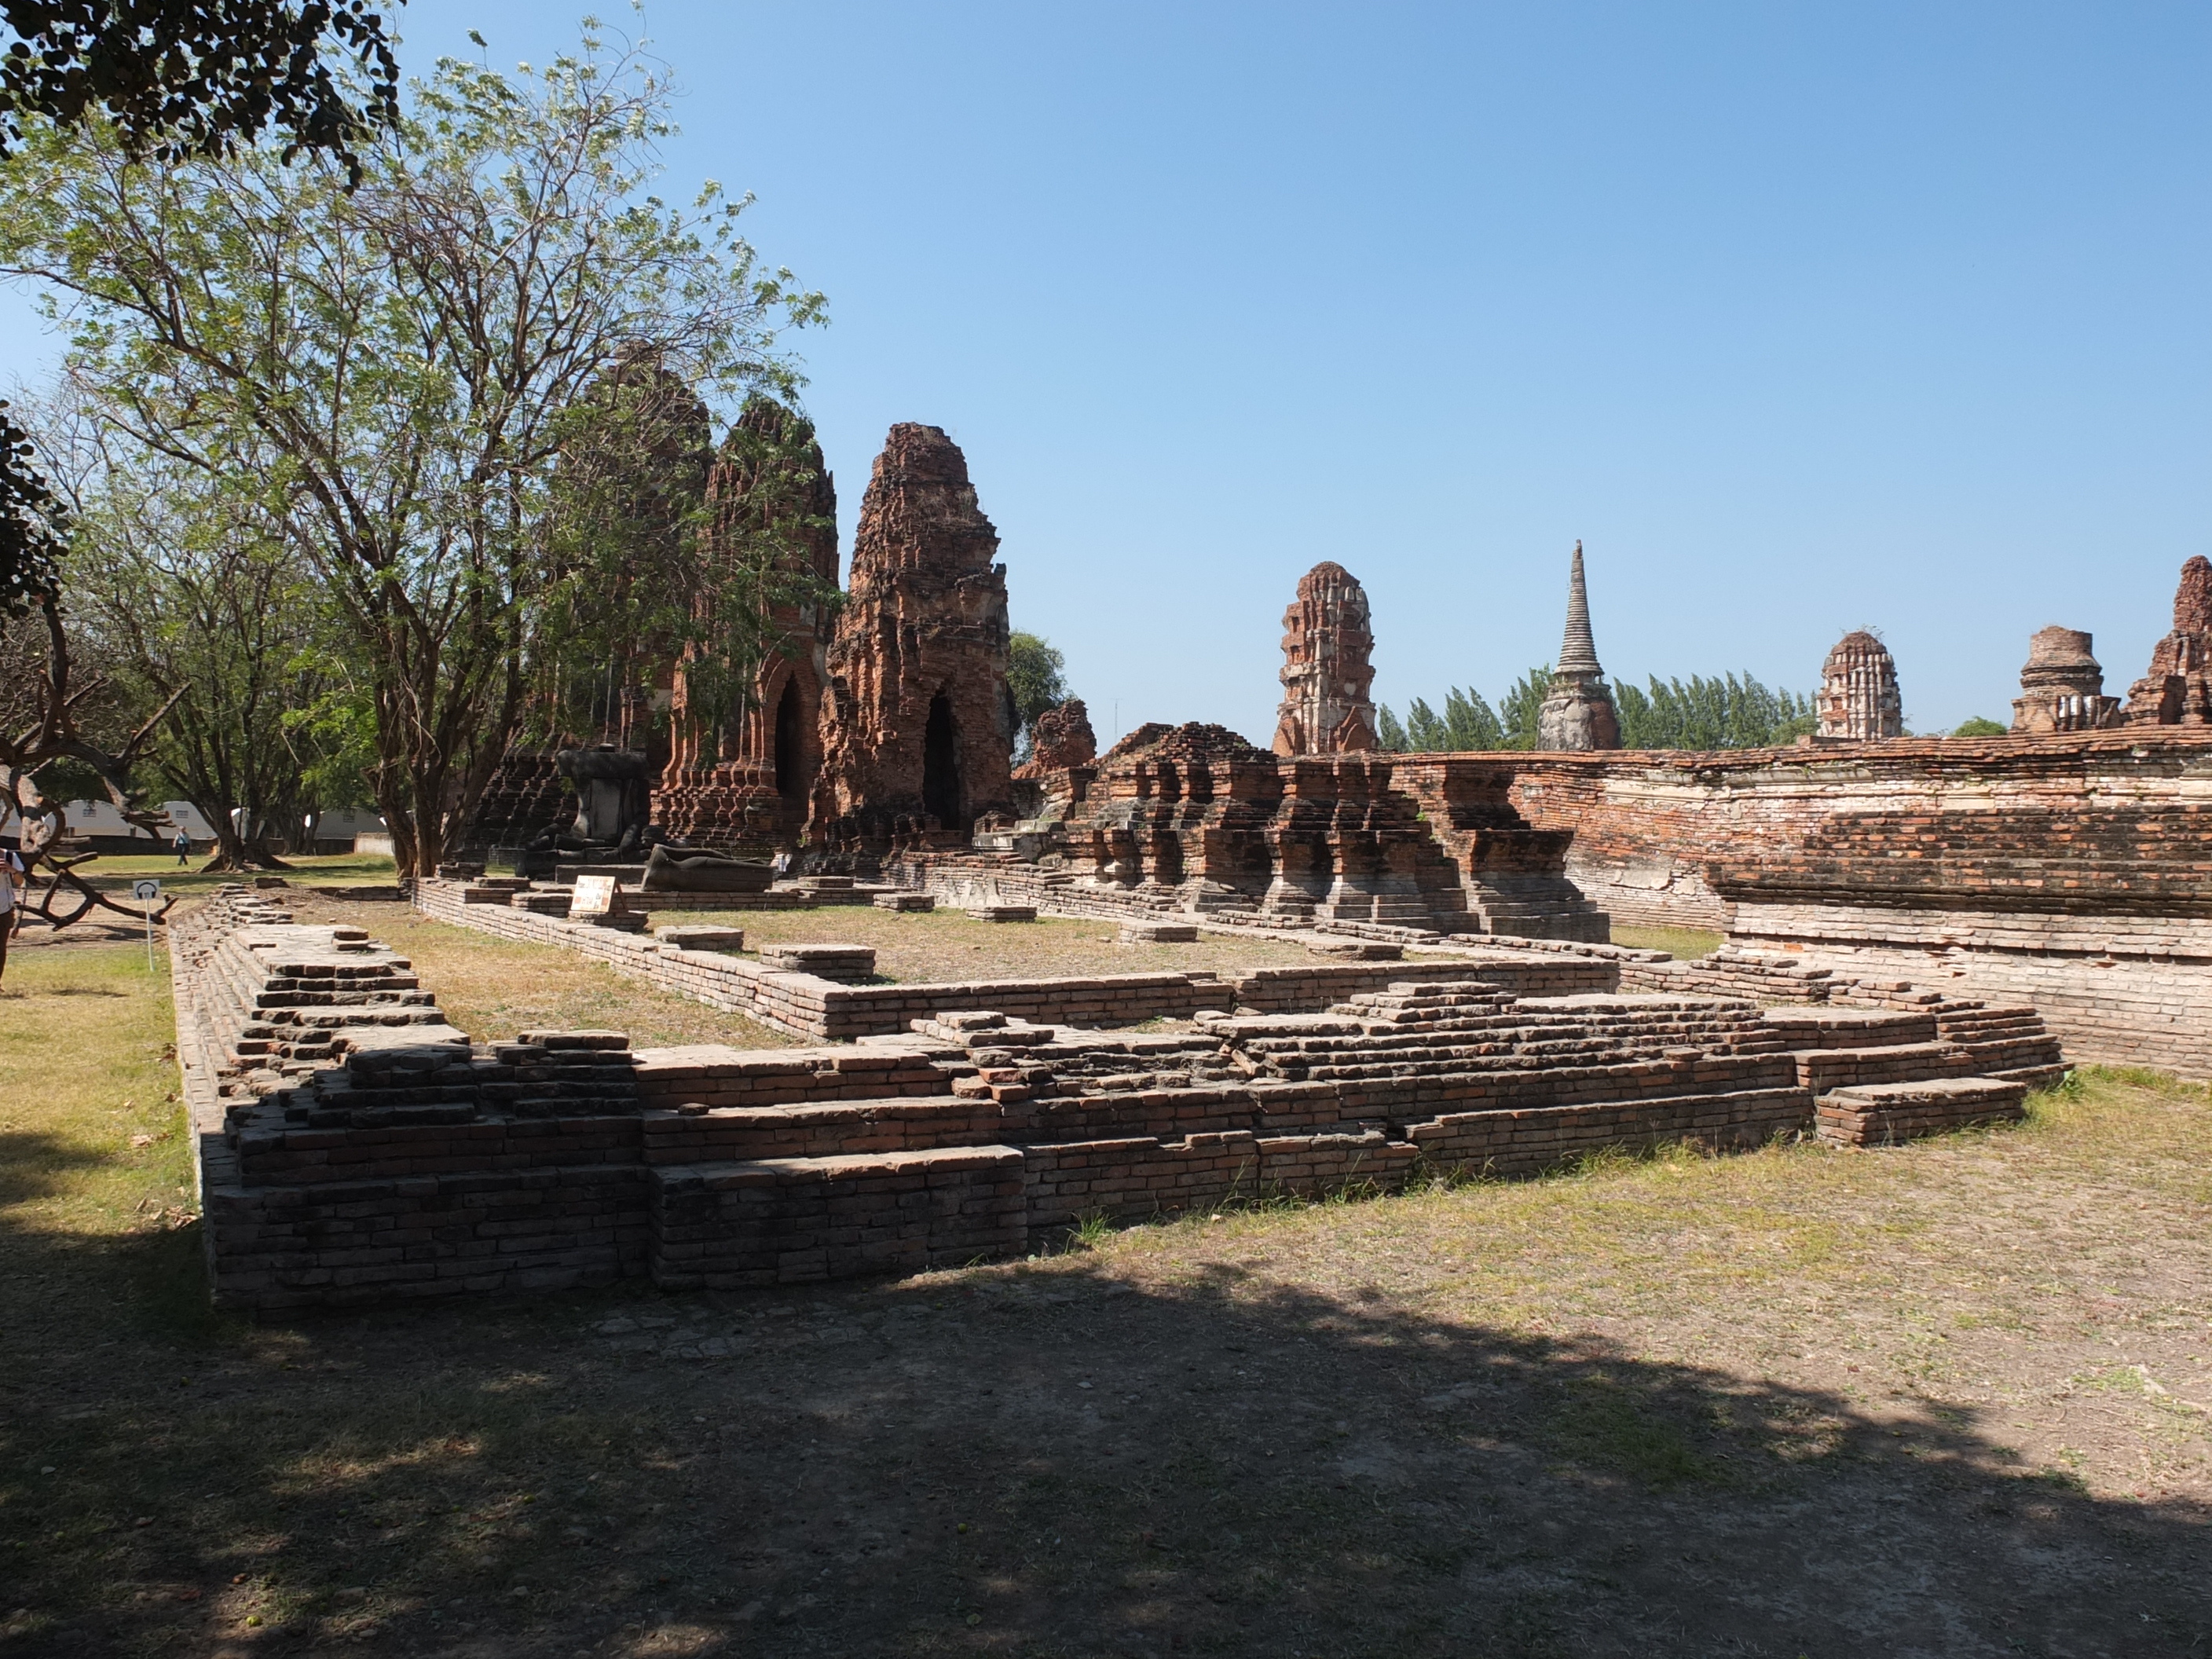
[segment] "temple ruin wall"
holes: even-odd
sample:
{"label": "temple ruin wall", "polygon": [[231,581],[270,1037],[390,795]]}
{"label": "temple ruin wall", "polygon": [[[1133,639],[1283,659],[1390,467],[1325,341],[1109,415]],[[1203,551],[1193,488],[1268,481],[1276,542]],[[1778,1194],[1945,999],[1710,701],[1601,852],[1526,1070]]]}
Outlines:
{"label": "temple ruin wall", "polygon": [[1852,974],[1895,973],[1967,995],[2033,1001],[2079,1058],[2212,1077],[2212,732],[2136,727],[2119,731],[1980,739],[1916,739],[1705,753],[1643,752],[1516,755],[1512,802],[1533,825],[1574,831],[1566,872],[1617,925],[1713,928],[1748,946],[1797,952]]}

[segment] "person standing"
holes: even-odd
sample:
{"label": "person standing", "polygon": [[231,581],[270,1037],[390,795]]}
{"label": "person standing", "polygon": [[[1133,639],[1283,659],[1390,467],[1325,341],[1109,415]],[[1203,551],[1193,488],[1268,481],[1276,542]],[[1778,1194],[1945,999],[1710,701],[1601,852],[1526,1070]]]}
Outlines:
{"label": "person standing", "polygon": [[18,851],[14,847],[0,847],[0,975],[4,975],[9,940],[19,920],[21,907],[20,890],[26,883],[26,866]]}
{"label": "person standing", "polygon": [[182,867],[188,865],[191,848],[191,842],[188,832],[181,826],[178,826],[173,842],[173,849],[176,853],[178,866]]}

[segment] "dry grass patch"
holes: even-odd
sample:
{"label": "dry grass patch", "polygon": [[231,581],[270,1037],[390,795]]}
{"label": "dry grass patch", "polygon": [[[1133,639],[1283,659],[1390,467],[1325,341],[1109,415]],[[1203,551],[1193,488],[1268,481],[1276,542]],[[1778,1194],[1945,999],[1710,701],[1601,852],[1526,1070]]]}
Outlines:
{"label": "dry grass patch", "polygon": [[356,925],[412,961],[425,986],[435,993],[450,1022],[479,1042],[507,1039],[527,1029],[611,1029],[629,1032],[634,1048],[717,1042],[744,1048],[790,1046],[801,1041],[745,1017],[718,1010],[633,980],[564,947],[512,941],[428,919],[403,903],[331,901],[297,890],[278,895],[301,921]]}

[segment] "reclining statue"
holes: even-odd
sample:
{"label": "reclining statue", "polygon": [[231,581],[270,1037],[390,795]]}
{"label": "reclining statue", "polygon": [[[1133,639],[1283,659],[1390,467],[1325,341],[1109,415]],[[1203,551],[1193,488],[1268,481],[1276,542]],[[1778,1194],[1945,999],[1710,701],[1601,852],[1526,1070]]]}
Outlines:
{"label": "reclining statue", "polygon": [[654,844],[647,858],[642,882],[643,891],[732,892],[749,893],[767,891],[775,874],[769,863],[733,858],[710,850],[673,847]]}

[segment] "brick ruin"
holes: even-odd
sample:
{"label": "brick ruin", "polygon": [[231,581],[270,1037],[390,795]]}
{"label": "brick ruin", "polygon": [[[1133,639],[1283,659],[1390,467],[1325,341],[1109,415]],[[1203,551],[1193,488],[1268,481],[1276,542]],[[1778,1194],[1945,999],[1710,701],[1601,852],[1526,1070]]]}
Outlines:
{"label": "brick ruin", "polygon": [[[648,983],[801,1036],[810,1048],[631,1050],[619,1032],[543,1032],[482,1045],[451,1027],[405,962],[351,930],[307,927],[237,888],[176,923],[180,1054],[196,1130],[216,1293],[228,1306],[270,1310],[645,1278],[670,1288],[739,1287],[915,1268],[1035,1249],[1090,1215],[1130,1220],[1279,1194],[1389,1189],[1432,1173],[1530,1173],[1592,1150],[1681,1140],[1725,1149],[1796,1133],[1865,1146],[2020,1115],[2025,1090],[2060,1076],[2069,1055],[2212,1078],[2212,732],[2202,716],[2212,565],[2185,567],[2175,627],[2118,718],[2085,635],[2048,628],[2033,643],[2013,736],[1967,740],[1898,737],[1894,666],[1870,634],[1846,637],[1820,704],[1826,739],[1778,750],[1278,755],[1217,726],[1144,726],[1101,756],[1079,703],[1044,718],[1020,779],[973,727],[1004,737],[1005,574],[957,450],[933,428],[897,428],[872,482],[849,606],[820,652],[823,750],[807,821],[882,851],[879,882],[823,872],[714,897],[716,908],[968,902],[988,916],[1113,915],[1133,938],[1256,927],[1309,945],[1311,966],[914,984],[878,981],[866,950],[830,944],[738,955],[732,929],[647,931],[620,891],[604,915],[524,878],[418,882],[416,906],[453,925],[580,951]],[[1694,962],[1607,944],[1613,921],[1717,928],[1728,943]],[[1352,634],[1345,588],[1322,580],[1291,630],[1307,664]],[[1561,668],[1578,707],[1601,686],[1577,560]],[[765,754],[747,750],[752,770],[697,787],[759,790]],[[708,902],[642,892],[629,905]]]}
{"label": "brick ruin", "polygon": [[1088,1217],[1133,1220],[1278,1194],[1390,1190],[1427,1175],[1530,1173],[1596,1150],[1684,1139],[1722,1150],[1797,1133],[1863,1145],[2019,1115],[2025,1088],[2059,1076],[2065,1060],[2030,1008],[1988,1008],[1905,985],[1797,975],[1786,1008],[1711,991],[1756,963],[1714,969],[1600,946],[1526,947],[1296,981],[1218,981],[1179,1030],[1138,1031],[981,1007],[941,1009],[840,1047],[746,1051],[712,1044],[634,1052],[620,1032],[527,1031],[511,1042],[476,1043],[447,1023],[408,963],[352,928],[303,926],[261,896],[230,887],[174,929],[180,1066],[193,1130],[214,1296],[224,1307],[263,1313],[650,1279],[664,1289],[736,1289],[951,1265],[1036,1249]]}
{"label": "brick ruin", "polygon": [[2014,702],[2013,733],[2036,734],[2106,729],[2121,724],[2124,718],[2121,700],[2103,695],[2103,671],[2093,654],[2091,634],[2053,625],[2038,631],[2031,639],[2030,653],[2021,676],[2021,696]]}
{"label": "brick ruin", "polygon": [[[891,428],[864,497],[842,609],[783,604],[771,614],[774,639],[737,714],[723,718],[705,711],[684,662],[665,665],[665,728],[624,715],[620,737],[650,733],[641,752],[653,777],[648,816],[667,835],[697,846],[757,853],[798,846],[873,854],[912,842],[964,843],[978,817],[1010,812],[1013,709],[1006,680],[1008,636],[1005,567],[995,562],[997,533],[980,509],[962,452],[939,428],[905,422]],[[756,399],[740,416],[707,477],[708,561],[747,562],[773,537],[784,560],[834,591],[838,572],[835,488],[809,424],[775,403]],[[464,860],[569,827],[580,805],[549,752],[516,750],[491,781],[467,836]]]}
{"label": "brick ruin", "polygon": [[2183,565],[2174,605],[2172,630],[2158,642],[2146,675],[2131,687],[2127,707],[2128,720],[2150,725],[2203,726],[2212,723],[2212,561],[2197,555]]}
{"label": "brick ruin", "polygon": [[1539,747],[1547,750],[1619,750],[1621,742],[1618,714],[1595,653],[1589,611],[1582,544],[1577,540],[1572,555],[1566,624],[1560,653],[1538,717]]}
{"label": "brick ruin", "polygon": [[[744,847],[790,841],[804,830],[821,760],[820,721],[834,618],[825,606],[783,603],[769,617],[776,645],[765,654],[743,708],[733,717],[714,718],[698,706],[692,677],[679,662],[672,675],[669,756],[654,792],[653,815],[671,836],[705,847]],[[836,588],[839,571],[835,484],[810,425],[773,401],[756,398],[741,414],[708,477],[708,544],[725,560],[743,557],[749,544],[773,536],[793,546],[781,556],[801,565],[825,590]]]}
{"label": "brick ruin", "polygon": [[1721,929],[1731,941],[1851,972],[1896,974],[1996,1000],[2033,1001],[2081,1058],[2212,1078],[2212,731],[2131,724],[2118,730],[1977,739],[1910,738],[1778,750],[1493,757],[1515,770],[1510,796],[1531,824],[1573,831],[1565,872],[1616,922]]}
{"label": "brick ruin", "polygon": [[1324,562],[1311,568],[1298,582],[1296,601],[1285,614],[1283,694],[1273,747],[1275,754],[1291,757],[1372,751],[1377,748],[1376,713],[1370,692],[1375,672],[1370,662],[1373,643],[1368,601],[1358,580],[1337,563]]}
{"label": "brick ruin", "polygon": [[1886,647],[1873,633],[1862,629],[1846,634],[1831,651],[1823,665],[1821,687],[1814,699],[1818,738],[1827,740],[1863,741],[1897,738],[1903,734],[1902,704],[1894,662]]}
{"label": "brick ruin", "polygon": [[905,422],[892,428],[861,504],[847,603],[828,652],[829,684],[821,724],[823,750],[811,835],[824,845],[964,843],[979,817],[1012,812],[1011,762],[1016,718],[1006,677],[1010,631],[1004,566],[995,562],[998,533],[981,511],[963,453],[940,428]]}
{"label": "brick ruin", "polygon": [[1141,726],[1092,764],[1039,773],[1039,814],[1019,822],[1004,848],[906,850],[885,866],[890,878],[936,892],[996,894],[1073,914],[1191,914],[1224,921],[1382,930],[1382,937],[1486,933],[1602,941],[1607,921],[1564,873],[1572,832],[1534,830],[1508,799],[1511,768],[1373,752],[1284,758],[1217,725]]}

